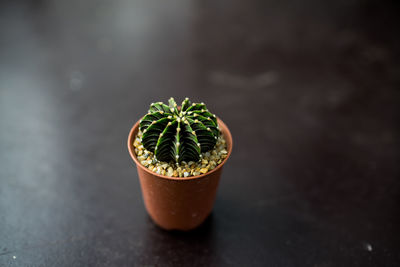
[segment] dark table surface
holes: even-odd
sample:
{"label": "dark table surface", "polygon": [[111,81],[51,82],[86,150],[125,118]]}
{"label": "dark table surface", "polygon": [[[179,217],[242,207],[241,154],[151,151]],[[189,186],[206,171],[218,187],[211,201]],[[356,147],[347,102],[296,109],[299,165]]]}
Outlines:
{"label": "dark table surface", "polygon": [[[400,266],[400,178],[399,131],[395,126],[399,121],[400,85],[398,4],[369,1],[194,1],[182,0],[160,1],[6,1],[0,5],[0,266]],[[233,154],[225,166],[213,213],[199,229],[190,233],[166,232],[156,227],[149,218],[143,205],[136,169],[127,152],[126,141],[130,128],[147,110],[150,102],[167,100],[171,95],[180,101],[186,96],[203,102],[229,125],[235,142]]]}

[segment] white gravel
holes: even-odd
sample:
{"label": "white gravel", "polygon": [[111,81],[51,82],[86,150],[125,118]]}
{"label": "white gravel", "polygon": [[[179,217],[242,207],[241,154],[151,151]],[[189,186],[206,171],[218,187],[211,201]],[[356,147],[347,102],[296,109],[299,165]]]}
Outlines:
{"label": "white gravel", "polygon": [[212,170],[222,162],[226,158],[228,153],[227,150],[226,141],[222,134],[220,136],[217,141],[216,145],[213,150],[203,153],[200,161],[196,162],[191,161],[187,162],[183,161],[180,164],[172,162],[166,162],[158,161],[155,157],[153,153],[145,149],[141,143],[142,132],[139,131],[134,141],[135,152],[138,159],[141,164],[150,170],[158,174],[164,175],[172,177],[187,177],[194,176],[206,173]]}

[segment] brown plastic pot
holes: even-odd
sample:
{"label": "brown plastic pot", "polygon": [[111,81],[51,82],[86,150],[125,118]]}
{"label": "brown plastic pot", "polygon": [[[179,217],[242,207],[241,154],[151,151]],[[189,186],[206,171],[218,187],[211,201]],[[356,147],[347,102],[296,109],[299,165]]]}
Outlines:
{"label": "brown plastic pot", "polygon": [[133,143],[137,134],[139,125],[139,121],[133,126],[130,132],[127,143],[129,152],[133,160],[136,164],[142,191],[142,194],[145,206],[150,216],[156,224],[162,228],[169,230],[183,230],[185,231],[193,229],[200,225],[208,216],[212,210],[223,166],[226,162],[230,155],[232,150],[232,136],[227,126],[218,118],[218,123],[222,133],[226,139],[228,155],[223,162],[214,169],[202,175],[194,176],[183,178],[160,175],[151,171],[140,163],[137,158],[134,150]]}

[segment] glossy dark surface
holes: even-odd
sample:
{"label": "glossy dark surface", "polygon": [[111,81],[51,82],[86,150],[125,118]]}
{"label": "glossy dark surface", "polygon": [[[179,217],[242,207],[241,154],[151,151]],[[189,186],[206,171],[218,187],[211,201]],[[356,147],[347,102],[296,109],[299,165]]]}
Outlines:
{"label": "glossy dark surface", "polygon": [[[398,4],[368,1],[193,1],[183,0],[161,1],[9,1],[0,3],[0,266],[400,266],[400,188],[399,121],[400,85]],[[143,206],[136,170],[127,152],[126,141],[129,130],[153,101],[166,101],[172,95],[179,101],[185,96],[203,102],[230,127],[235,143],[234,151],[224,170],[213,214],[200,229],[189,233],[173,233],[162,231],[152,224]]]}

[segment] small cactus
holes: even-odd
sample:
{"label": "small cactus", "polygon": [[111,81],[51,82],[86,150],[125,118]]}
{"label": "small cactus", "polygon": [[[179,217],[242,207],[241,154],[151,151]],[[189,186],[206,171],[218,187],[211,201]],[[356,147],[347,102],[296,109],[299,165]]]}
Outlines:
{"label": "small cactus", "polygon": [[220,134],[216,117],[208,111],[204,103],[193,103],[187,98],[183,101],[179,109],[174,99],[170,97],[169,105],[159,102],[151,104],[148,113],[141,120],[139,126],[142,133],[142,143],[145,148],[155,154],[157,160],[167,162],[172,161],[180,163],[182,161],[198,161],[201,157],[201,153],[213,149]]}

